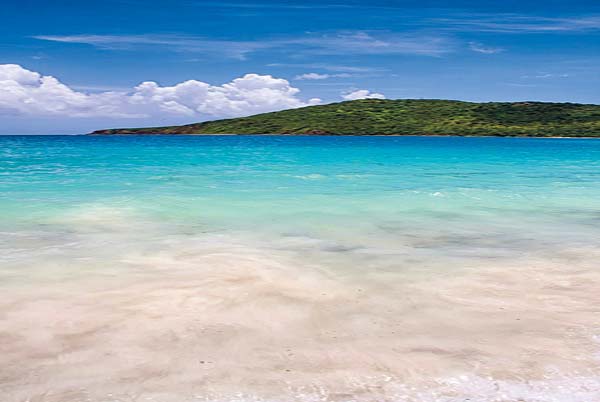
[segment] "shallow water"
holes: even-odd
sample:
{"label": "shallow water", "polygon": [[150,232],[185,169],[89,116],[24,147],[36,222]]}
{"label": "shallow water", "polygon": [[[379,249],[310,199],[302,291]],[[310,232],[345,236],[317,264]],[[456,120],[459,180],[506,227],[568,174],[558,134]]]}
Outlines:
{"label": "shallow water", "polygon": [[539,401],[596,402],[600,396],[600,141],[553,139],[373,137],[39,137],[0,137],[0,392],[3,401],[62,402],[154,401],[159,402],[216,401]]}

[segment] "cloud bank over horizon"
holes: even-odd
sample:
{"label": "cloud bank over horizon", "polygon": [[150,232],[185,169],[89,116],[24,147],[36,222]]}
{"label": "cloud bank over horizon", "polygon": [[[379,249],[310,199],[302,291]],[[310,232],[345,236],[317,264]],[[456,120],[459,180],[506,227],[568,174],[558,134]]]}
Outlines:
{"label": "cloud bank over horizon", "polygon": [[153,81],[145,81],[127,91],[108,91],[96,93],[87,93],[75,90],[54,77],[29,70],[17,64],[0,64],[0,115],[44,117],[54,116],[78,118],[96,118],[100,117],[113,118],[140,119],[156,116],[175,116],[202,119],[235,117],[318,104],[322,102],[319,98],[303,100],[297,96],[301,90],[290,85],[289,81],[269,75],[248,74],[221,85],[213,85],[197,80],[189,80],[170,86],[162,86]]}

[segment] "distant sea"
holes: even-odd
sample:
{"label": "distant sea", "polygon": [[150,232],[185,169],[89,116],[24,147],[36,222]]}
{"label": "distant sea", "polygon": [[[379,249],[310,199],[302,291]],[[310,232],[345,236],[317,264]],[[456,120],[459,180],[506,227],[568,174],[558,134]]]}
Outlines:
{"label": "distant sea", "polygon": [[167,136],[0,136],[0,395],[3,402],[41,402],[342,401],[483,402],[498,401],[591,402],[600,400],[600,141],[585,139],[465,138],[441,137]]}

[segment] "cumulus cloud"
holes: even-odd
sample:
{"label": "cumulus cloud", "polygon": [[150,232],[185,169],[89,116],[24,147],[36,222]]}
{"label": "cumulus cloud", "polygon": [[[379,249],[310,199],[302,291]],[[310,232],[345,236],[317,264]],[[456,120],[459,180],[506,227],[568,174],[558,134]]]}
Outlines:
{"label": "cumulus cloud", "polygon": [[304,74],[298,75],[294,78],[297,80],[321,80],[330,78],[332,76],[329,74],[309,73],[306,73]]}
{"label": "cumulus cloud", "polygon": [[356,90],[348,93],[342,94],[342,98],[345,100],[371,99],[383,99],[387,98],[383,94],[379,93],[375,93],[365,89],[361,89],[363,90]]}
{"label": "cumulus cloud", "polygon": [[51,76],[44,76],[15,64],[0,65],[0,114],[45,116],[88,117],[139,118],[161,115],[219,118],[241,116],[318,104],[322,101],[316,97],[305,102],[298,97],[299,89],[292,87],[287,80],[273,77],[269,75],[247,74],[228,83],[218,86],[195,80],[190,80],[171,86],[162,86],[152,81],[146,81],[127,91],[111,91],[96,93],[79,92],[68,86]]}

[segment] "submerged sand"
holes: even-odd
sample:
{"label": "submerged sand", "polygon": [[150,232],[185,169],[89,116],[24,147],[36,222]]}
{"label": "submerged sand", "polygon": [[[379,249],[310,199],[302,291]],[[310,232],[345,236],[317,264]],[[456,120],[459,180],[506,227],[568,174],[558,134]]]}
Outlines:
{"label": "submerged sand", "polygon": [[0,303],[0,393],[3,402],[214,401],[590,401],[600,400],[600,285],[600,249],[588,246],[506,248],[469,239],[394,236],[394,240],[365,243],[344,237],[342,229],[336,236],[322,237],[304,233],[287,233],[272,237],[242,233],[196,232],[188,230],[130,227],[125,219],[109,226],[100,221],[77,221],[77,230],[63,224],[33,232],[3,233],[4,244],[10,243],[12,252],[3,257]]}

